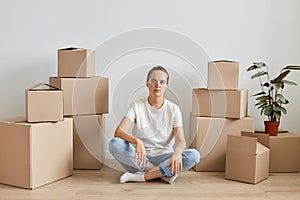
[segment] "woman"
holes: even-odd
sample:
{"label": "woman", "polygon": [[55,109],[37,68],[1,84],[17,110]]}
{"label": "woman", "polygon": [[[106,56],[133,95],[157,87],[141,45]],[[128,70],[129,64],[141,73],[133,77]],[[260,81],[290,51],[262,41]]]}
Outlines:
{"label": "woman", "polygon": [[[166,69],[160,66],[152,68],[147,75],[146,85],[149,91],[149,96],[133,103],[128,111],[116,129],[114,134],[114,138],[110,141],[109,148],[110,152],[120,164],[124,167],[127,172],[120,177],[120,183],[132,181],[138,181],[142,182],[158,178],[162,178],[163,180],[172,184],[175,180],[179,173],[189,169],[198,163],[200,159],[200,153],[194,149],[186,149],[186,143],[184,133],[181,113],[179,107],[172,102],[163,97],[167,88],[169,79],[169,75]],[[132,134],[127,133],[133,123]]]}

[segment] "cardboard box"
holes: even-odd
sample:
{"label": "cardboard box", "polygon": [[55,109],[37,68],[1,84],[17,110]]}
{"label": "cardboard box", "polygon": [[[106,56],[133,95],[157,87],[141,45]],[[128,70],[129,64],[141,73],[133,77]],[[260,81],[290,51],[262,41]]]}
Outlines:
{"label": "cardboard box", "polygon": [[201,157],[200,161],[194,168],[195,171],[205,171],[224,172],[225,170],[226,144],[227,146],[227,135],[240,135],[242,131],[250,130],[254,130],[254,119],[251,117],[247,117],[239,119],[214,118],[204,117],[198,117],[192,116],[191,119],[190,136],[190,140],[193,141],[191,147],[197,149],[200,153]]}
{"label": "cardboard box", "polygon": [[238,119],[247,116],[248,108],[248,89],[230,90],[211,90],[204,88],[199,88],[197,89],[193,89],[192,94],[193,95],[192,100],[192,114],[196,116],[217,117],[230,118],[234,118]]}
{"label": "cardboard box", "polygon": [[74,126],[73,139],[74,137],[73,146],[74,150],[73,151],[73,169],[101,169],[104,156],[104,140],[105,136],[104,127],[104,117],[101,115],[83,115],[81,116],[74,116],[73,119]]}
{"label": "cardboard box", "polygon": [[58,59],[58,76],[61,77],[91,77],[95,76],[95,52],[91,50],[80,48],[66,48],[64,49],[60,49],[57,51]]}
{"label": "cardboard box", "polygon": [[220,61],[212,61],[208,63],[208,89],[231,90],[237,90],[239,87],[239,63],[234,61],[218,60]]}
{"label": "cardboard box", "polygon": [[63,90],[64,98],[64,116],[79,115],[91,115],[108,113],[108,78],[103,77],[81,78],[68,78],[50,77],[49,81],[51,85],[53,85]]}
{"label": "cardboard box", "polygon": [[73,171],[73,120],[65,118],[64,121],[61,121],[53,123],[49,122],[39,123],[29,123],[25,122],[25,117],[16,118],[1,120],[0,123],[0,183],[29,189],[33,189],[38,187],[58,180],[72,175]]}
{"label": "cardboard box", "polygon": [[[26,90],[26,118],[28,122],[41,122],[50,121],[48,122],[62,121],[63,119],[63,93],[60,89],[47,84],[41,83],[31,88]],[[50,88],[40,88],[40,86],[46,86]]]}
{"label": "cardboard box", "polygon": [[266,134],[249,132],[242,132],[242,135],[253,137],[257,137],[259,142],[263,144],[270,149],[270,157],[269,172],[300,172],[300,135],[295,134],[291,133],[280,133],[276,136],[270,136]]}
{"label": "cardboard box", "polygon": [[226,163],[225,178],[228,179],[235,180],[243,182],[256,184],[257,183],[268,178],[269,174],[269,149],[257,141],[257,138],[242,136],[228,135],[226,157]]}

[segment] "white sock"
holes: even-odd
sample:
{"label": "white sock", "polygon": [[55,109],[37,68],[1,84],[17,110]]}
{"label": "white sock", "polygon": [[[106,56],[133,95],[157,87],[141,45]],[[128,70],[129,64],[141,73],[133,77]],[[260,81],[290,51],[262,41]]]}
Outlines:
{"label": "white sock", "polygon": [[178,173],[177,175],[175,175],[169,178],[163,177],[161,177],[162,180],[170,184],[173,184],[177,177],[178,177]]}
{"label": "white sock", "polygon": [[143,172],[141,173],[142,172],[133,173],[127,172],[123,174],[120,178],[120,183],[125,183],[130,181],[139,182],[143,182],[145,181],[144,177],[144,173]]}

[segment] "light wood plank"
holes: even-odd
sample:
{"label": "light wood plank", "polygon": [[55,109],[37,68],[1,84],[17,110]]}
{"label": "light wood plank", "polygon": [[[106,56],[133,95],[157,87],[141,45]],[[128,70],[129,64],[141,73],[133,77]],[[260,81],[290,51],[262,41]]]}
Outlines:
{"label": "light wood plank", "polygon": [[188,171],[180,175],[172,186],[160,180],[156,180],[143,183],[131,183],[119,184],[119,178],[122,173],[105,166],[100,170],[75,170],[73,176],[61,180],[41,187],[34,190],[28,190],[0,184],[0,200],[17,200],[30,199],[35,200],[39,199],[48,200],[53,200],[57,199],[62,200],[82,199],[86,200],[103,199],[131,199],[129,200],[141,199],[145,200],[150,199],[158,199],[162,200],[166,199],[207,199],[211,200],[218,199],[226,199],[230,200],[239,199],[251,199],[264,200],[291,199],[300,200],[300,173],[274,173],[266,180],[255,185],[232,181],[224,179],[224,173],[200,172]]}

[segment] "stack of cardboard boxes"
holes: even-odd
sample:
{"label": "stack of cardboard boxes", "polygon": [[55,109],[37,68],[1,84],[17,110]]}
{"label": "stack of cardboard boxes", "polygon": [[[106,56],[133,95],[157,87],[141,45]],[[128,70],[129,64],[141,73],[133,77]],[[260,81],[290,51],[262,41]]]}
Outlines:
{"label": "stack of cardboard boxes", "polygon": [[50,77],[49,81],[50,85],[63,89],[64,109],[63,113],[65,117],[72,117],[74,125],[73,128],[74,133],[73,136],[74,143],[73,150],[74,169],[99,169],[103,166],[101,162],[103,156],[104,130],[104,119],[103,114],[108,113],[108,78],[95,76],[95,52],[91,50],[79,48],[68,48],[64,49],[59,49],[57,53],[58,55],[58,77]]}
{"label": "stack of cardboard boxes", "polygon": [[247,89],[238,89],[239,63],[230,61],[214,61],[208,63],[208,88],[193,89],[191,124],[191,138],[193,142],[191,146],[200,151],[201,157],[201,162],[194,167],[195,171],[225,171],[225,178],[255,184],[269,177],[269,172],[298,172],[300,168],[300,136],[290,133],[284,133],[277,136],[271,136],[264,134],[254,133],[254,119],[247,115],[247,102],[248,98]]}
{"label": "stack of cardboard boxes", "polygon": [[248,93],[247,89],[240,89],[238,85],[239,81],[239,63],[232,61],[221,61],[213,61],[208,63],[208,88],[201,88],[193,89],[191,124],[191,132],[190,139],[193,141],[191,146],[199,151],[201,155],[201,160],[194,168],[195,171],[204,171],[225,172],[225,163],[227,139],[227,135],[240,135],[242,131],[254,132],[254,118],[247,116]]}
{"label": "stack of cardboard boxes", "polygon": [[269,172],[275,173],[276,172],[300,172],[300,135],[299,135],[285,131],[280,133],[276,136],[270,136],[266,134],[262,133],[250,133],[244,132],[241,134],[250,137],[255,137],[260,143],[269,148],[270,152]]}
{"label": "stack of cardboard boxes", "polygon": [[226,165],[225,178],[250,183],[257,183],[267,178],[269,172],[299,172],[300,168],[300,136],[286,131],[287,132],[280,133],[276,136],[270,136],[264,133],[242,132],[240,136],[229,136],[228,140],[226,156]]}
{"label": "stack of cardboard boxes", "polygon": [[66,177],[72,175],[73,171],[73,119],[63,117],[63,94],[62,90],[53,87],[44,89],[41,85],[37,85],[32,88],[26,90],[26,117],[19,117],[8,119],[0,120],[0,183],[17,186],[23,188],[32,189]]}
{"label": "stack of cardboard boxes", "polygon": [[69,48],[58,50],[58,77],[50,77],[50,84],[39,84],[27,90],[26,91],[26,117],[19,117],[8,119],[0,120],[0,183],[6,184],[29,189],[33,189],[69,176],[73,174],[73,168],[78,169],[100,169],[102,165],[101,161],[103,154],[104,124],[103,114],[108,112],[108,78],[100,77],[95,76],[95,56],[93,51],[85,49]]}

